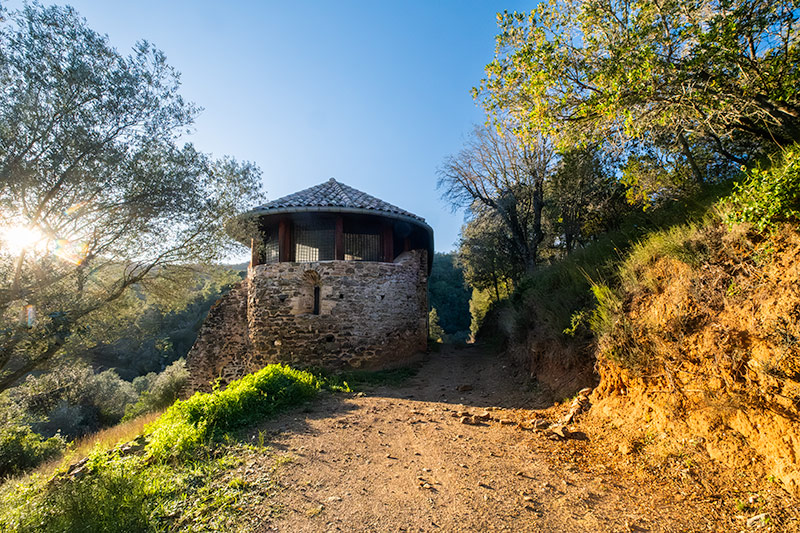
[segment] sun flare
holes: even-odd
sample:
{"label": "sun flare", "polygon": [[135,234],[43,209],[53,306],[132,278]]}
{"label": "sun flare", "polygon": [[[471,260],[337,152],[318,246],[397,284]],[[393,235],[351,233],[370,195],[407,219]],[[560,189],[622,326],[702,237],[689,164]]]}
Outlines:
{"label": "sun flare", "polygon": [[17,226],[12,226],[0,229],[0,245],[6,252],[14,255],[18,255],[24,250],[32,249],[44,241],[44,235],[37,229],[19,225]]}

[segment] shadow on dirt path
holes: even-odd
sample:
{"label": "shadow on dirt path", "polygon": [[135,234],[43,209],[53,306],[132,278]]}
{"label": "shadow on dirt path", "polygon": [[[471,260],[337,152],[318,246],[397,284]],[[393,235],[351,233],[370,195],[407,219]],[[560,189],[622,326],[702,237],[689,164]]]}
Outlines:
{"label": "shadow on dirt path", "polygon": [[[573,429],[575,438],[552,440],[530,428],[530,419],[552,419],[563,414],[563,409],[536,410],[549,407],[544,398],[503,360],[476,346],[459,348],[446,346],[422,364],[417,374],[398,387],[378,386],[356,394],[324,394],[314,403],[284,414],[256,429],[266,435],[271,447],[290,459],[279,471],[279,490],[248,518],[252,530],[267,532],[511,531],[518,532],[657,531],[731,531],[730,522],[721,522],[706,512],[711,502],[693,502],[675,497],[674,488],[664,479],[621,476],[613,464],[614,458],[594,450],[593,436]],[[468,413],[487,419],[464,423]],[[253,464],[247,468],[270,468],[267,458],[263,465]]]}
{"label": "shadow on dirt path", "polygon": [[489,355],[484,348],[475,345],[455,346],[445,344],[440,352],[431,354],[415,377],[406,381],[402,388],[384,387],[373,390],[373,395],[409,399],[426,402],[460,405],[478,408],[495,407],[510,409],[539,409],[548,407],[553,403],[536,389],[535,383],[527,379],[500,357]]}

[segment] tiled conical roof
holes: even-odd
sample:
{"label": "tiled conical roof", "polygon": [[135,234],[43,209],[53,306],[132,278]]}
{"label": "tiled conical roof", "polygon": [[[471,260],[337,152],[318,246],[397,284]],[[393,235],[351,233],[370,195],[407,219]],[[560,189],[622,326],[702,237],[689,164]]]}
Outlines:
{"label": "tiled conical roof", "polygon": [[278,212],[290,209],[294,210],[306,207],[316,210],[320,208],[343,208],[348,209],[374,211],[378,213],[388,213],[412,218],[424,222],[423,218],[395,206],[330,178],[326,182],[272,201],[257,207],[252,211],[267,214],[271,211]]}

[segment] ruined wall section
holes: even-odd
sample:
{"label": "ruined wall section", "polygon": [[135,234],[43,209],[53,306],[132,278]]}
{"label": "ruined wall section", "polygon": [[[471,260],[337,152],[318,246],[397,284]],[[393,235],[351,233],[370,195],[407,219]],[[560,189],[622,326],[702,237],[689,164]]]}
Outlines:
{"label": "ruined wall section", "polygon": [[427,350],[427,253],[424,249],[402,253],[393,263],[342,261],[325,261],[306,263],[275,263],[255,266],[249,269],[247,278],[213,306],[187,359],[191,377],[189,389],[207,391],[218,378],[222,385],[271,363],[283,363],[298,367],[320,367],[330,370],[367,369],[371,370],[402,366],[420,357]]}
{"label": "ruined wall section", "polygon": [[[350,369],[376,369],[403,365],[415,359],[427,349],[427,251],[416,250],[402,254],[392,263],[337,261],[302,263],[278,263],[255,266],[248,279],[251,285],[248,297],[248,320],[253,364],[258,367],[274,361],[301,367],[315,366],[333,370]],[[319,291],[319,314],[313,314],[315,286]]]}
{"label": "ruined wall section", "polygon": [[211,390],[211,383],[219,377],[224,384],[245,374],[245,369],[249,367],[250,337],[247,330],[247,295],[250,282],[246,279],[235,286],[212,306],[206,319],[200,329],[195,343],[187,356],[187,364],[190,374],[187,392],[192,392],[197,390],[206,391]]}

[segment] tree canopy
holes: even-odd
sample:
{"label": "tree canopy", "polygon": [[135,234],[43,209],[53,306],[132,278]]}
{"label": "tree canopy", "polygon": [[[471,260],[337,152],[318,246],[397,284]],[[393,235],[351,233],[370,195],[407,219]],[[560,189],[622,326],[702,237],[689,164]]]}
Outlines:
{"label": "tree canopy", "polygon": [[797,3],[793,0],[713,0],[685,1],[551,0],[542,2],[529,14],[506,12],[497,16],[500,28],[495,59],[486,69],[486,77],[473,92],[491,114],[511,114],[522,130],[552,137],[560,148],[595,142],[624,145],[634,140],[684,154],[697,177],[703,174],[691,151],[693,143],[703,143],[723,156],[741,163],[756,146],[772,149],[800,140],[800,48]]}
{"label": "tree canopy", "polygon": [[[506,277],[516,282],[523,273],[532,274],[535,263],[567,253],[615,227],[628,210],[624,201],[645,209],[693,194],[706,184],[734,176],[742,166],[800,141],[800,46],[797,2],[793,0],[695,0],[543,0],[529,13],[500,13],[495,56],[472,95],[487,111],[487,126],[476,129],[460,153],[447,159],[440,172],[440,184],[449,202],[469,207],[470,218],[462,234],[461,257],[470,286],[486,290]],[[530,153],[543,153],[548,152],[547,165],[531,164]]]}
{"label": "tree canopy", "polygon": [[260,197],[260,171],[255,165],[228,158],[216,160],[179,140],[189,131],[199,109],[181,97],[179,75],[167,62],[163,53],[147,42],[138,42],[129,55],[121,54],[70,7],[46,7],[30,4],[8,15],[0,27],[0,237],[3,242],[0,251],[0,390],[51,358],[92,313],[99,312],[137,284],[148,284],[155,290],[191,277],[191,265],[221,258],[230,242],[224,231],[224,222]]}

